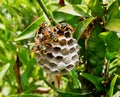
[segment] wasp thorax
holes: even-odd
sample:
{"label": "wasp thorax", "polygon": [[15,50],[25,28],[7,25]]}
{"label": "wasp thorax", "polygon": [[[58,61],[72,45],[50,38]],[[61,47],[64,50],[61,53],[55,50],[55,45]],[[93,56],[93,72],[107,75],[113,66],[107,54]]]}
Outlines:
{"label": "wasp thorax", "polygon": [[73,28],[69,25],[65,23],[63,23],[58,26],[49,26],[45,23],[42,23],[35,35],[35,43],[34,48],[35,56],[37,60],[39,65],[41,65],[41,66],[46,72],[56,74],[60,74],[58,73],[64,74],[68,72],[74,68],[77,62],[78,64],[79,62],[79,57],[78,53],[79,49],[79,45],[78,45],[76,40],[72,37],[73,32],[74,32]]}

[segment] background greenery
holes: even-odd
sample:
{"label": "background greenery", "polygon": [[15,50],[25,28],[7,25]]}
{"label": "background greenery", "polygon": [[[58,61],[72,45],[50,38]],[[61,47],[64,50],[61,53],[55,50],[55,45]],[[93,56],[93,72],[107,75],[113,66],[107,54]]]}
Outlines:
{"label": "background greenery", "polygon": [[[60,90],[56,88],[46,80],[47,76],[46,74],[37,63],[34,57],[34,53],[31,52],[31,48],[34,41],[34,35],[36,30],[41,23],[45,21],[51,24],[36,0],[0,0],[0,97],[32,97],[51,97],[55,96],[56,91],[59,97],[116,97],[120,96],[120,0],[43,0],[46,7],[53,16],[57,22],[65,22],[71,25],[75,30],[73,37],[77,39],[80,46],[80,62],[75,69],[70,72],[66,75],[62,76],[62,82]],[[48,85],[53,89],[49,90]]]}

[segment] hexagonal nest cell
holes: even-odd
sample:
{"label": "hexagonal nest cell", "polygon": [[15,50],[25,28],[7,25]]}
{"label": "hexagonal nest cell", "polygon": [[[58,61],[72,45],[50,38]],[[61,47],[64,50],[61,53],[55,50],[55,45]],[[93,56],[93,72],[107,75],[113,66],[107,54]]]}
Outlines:
{"label": "hexagonal nest cell", "polygon": [[72,37],[73,32],[74,32],[73,28],[69,25],[65,23],[61,23],[60,25],[53,26],[49,26],[45,23],[42,23],[38,29],[35,35],[35,45],[33,46],[33,50],[35,54],[35,58],[37,59],[38,63],[46,72],[56,74],[65,74],[74,68],[77,62],[79,62],[79,57],[78,53],[79,49],[79,45],[78,45],[76,40]]}

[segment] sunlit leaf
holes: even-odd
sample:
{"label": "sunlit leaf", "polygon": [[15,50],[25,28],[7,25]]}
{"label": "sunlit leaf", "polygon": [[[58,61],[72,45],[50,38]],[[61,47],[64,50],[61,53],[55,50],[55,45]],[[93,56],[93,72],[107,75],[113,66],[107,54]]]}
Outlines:
{"label": "sunlit leaf", "polygon": [[111,69],[117,66],[120,66],[120,58],[116,58],[113,62],[110,63],[110,69]]}
{"label": "sunlit leaf", "polygon": [[103,16],[103,9],[99,0],[85,0],[85,2],[87,5],[89,9],[91,9],[93,16],[103,17],[101,16]]}
{"label": "sunlit leaf", "polygon": [[9,62],[8,64],[7,64],[4,66],[0,68],[0,82],[1,82],[3,78],[10,66]]}
{"label": "sunlit leaf", "polygon": [[5,26],[1,23],[0,24],[0,29],[5,30]]}
{"label": "sunlit leaf", "polygon": [[120,97],[120,91],[118,91],[112,96],[115,97]]}
{"label": "sunlit leaf", "polygon": [[22,40],[26,39],[31,38],[34,36],[35,32],[38,27],[44,20],[44,19],[45,18],[41,17],[39,18],[29,26],[19,35],[18,36],[15,40],[16,41]]}
{"label": "sunlit leaf", "polygon": [[85,11],[84,13],[84,9],[83,11],[81,7],[84,7],[80,5],[67,5],[63,7],[61,7],[61,8],[56,11],[58,11],[69,14],[77,16],[83,16],[88,17],[89,16]]}
{"label": "sunlit leaf", "polygon": [[118,52],[120,47],[119,39],[115,32],[109,31],[111,32],[103,32],[99,34],[100,38],[104,41],[107,46],[108,51],[111,52]]}
{"label": "sunlit leaf", "polygon": [[113,3],[112,4],[109,8],[107,14],[108,20],[112,18],[116,17],[116,16],[119,11],[119,1],[117,0]]}
{"label": "sunlit leaf", "polygon": [[116,81],[118,77],[118,75],[115,75],[111,82],[110,87],[109,93],[109,97],[113,97],[114,88]]}
{"label": "sunlit leaf", "polygon": [[102,78],[96,76],[86,73],[80,73],[80,75],[88,80],[95,85],[96,89],[99,91],[103,91],[104,89],[104,88],[101,84]]}
{"label": "sunlit leaf", "polygon": [[78,41],[80,37],[87,27],[91,22],[94,18],[95,17],[91,17],[83,21],[79,22],[76,28],[74,35],[73,34],[74,37],[74,39],[75,37]]}
{"label": "sunlit leaf", "polygon": [[[117,67],[120,67],[120,58],[116,58],[116,59],[112,61],[109,65],[109,74],[111,75],[115,72],[117,71]],[[114,56],[114,58],[115,58],[115,57]]]}
{"label": "sunlit leaf", "polygon": [[113,18],[109,20],[105,26],[106,29],[109,30],[113,31],[120,32],[120,19]]}

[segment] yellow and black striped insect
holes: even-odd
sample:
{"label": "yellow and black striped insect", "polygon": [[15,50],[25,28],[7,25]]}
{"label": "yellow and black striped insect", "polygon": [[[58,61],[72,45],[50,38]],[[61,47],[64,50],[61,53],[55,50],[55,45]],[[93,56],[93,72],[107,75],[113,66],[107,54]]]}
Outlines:
{"label": "yellow and black striped insect", "polygon": [[51,28],[47,28],[47,32],[48,31],[50,36],[52,40],[57,41],[58,39],[56,35],[49,29]]}
{"label": "yellow and black striped insect", "polygon": [[61,23],[60,29],[64,31],[69,30],[73,31],[73,28],[69,25],[66,23]]}
{"label": "yellow and black striped insect", "polygon": [[35,37],[36,35],[39,39],[40,37],[39,36],[43,37],[42,36],[44,35],[41,34],[43,34],[46,27],[47,27],[47,23],[45,22],[43,22],[37,30],[35,34]]}

